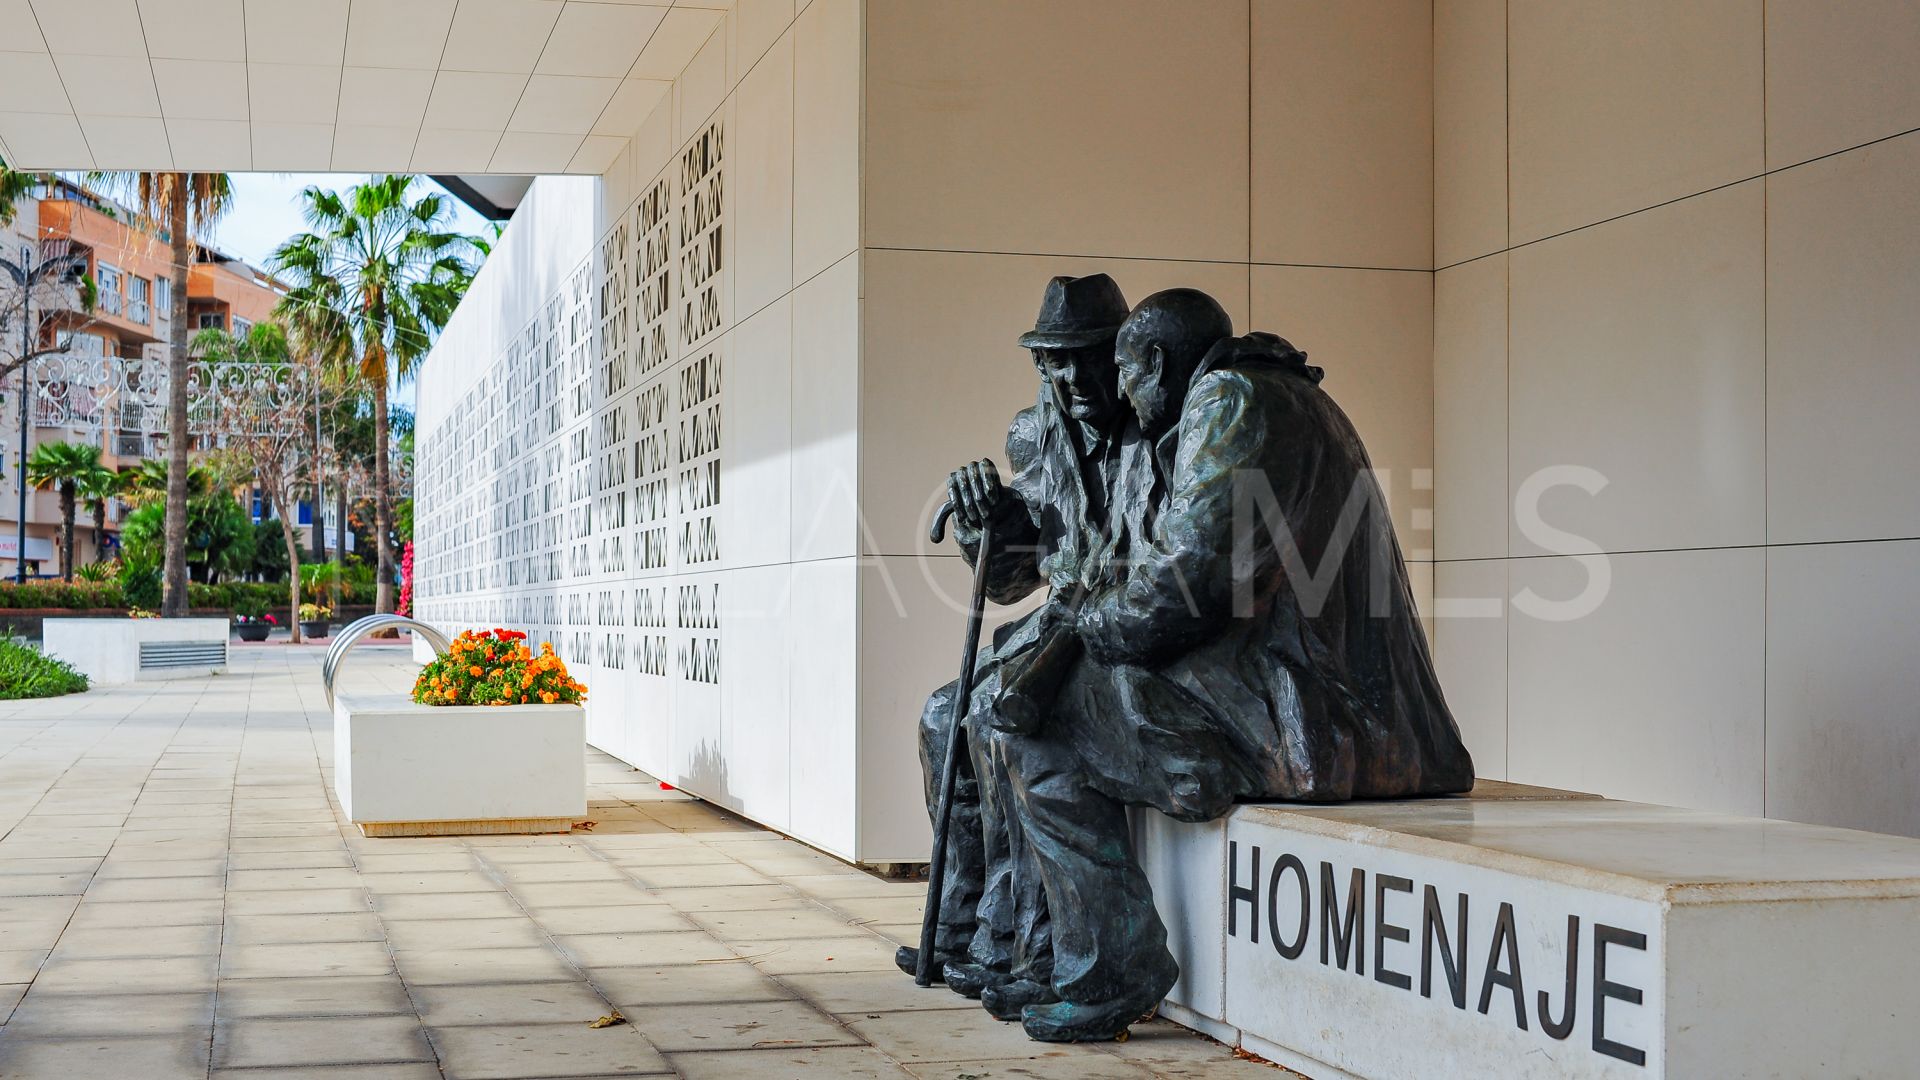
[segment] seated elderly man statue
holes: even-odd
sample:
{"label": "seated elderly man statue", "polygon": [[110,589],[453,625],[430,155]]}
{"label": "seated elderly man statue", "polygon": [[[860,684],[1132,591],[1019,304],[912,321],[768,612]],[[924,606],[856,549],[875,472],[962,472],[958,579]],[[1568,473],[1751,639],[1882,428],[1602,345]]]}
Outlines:
{"label": "seated elderly man statue", "polygon": [[1360,439],[1301,352],[1269,333],[1234,338],[1226,312],[1203,292],[1170,289],[1141,302],[1121,328],[1115,349],[1122,388],[1151,451],[1152,482],[1126,489],[1153,505],[1109,508],[1124,569],[1042,609],[1042,632],[1076,639],[1070,656],[1052,676],[1007,669],[986,722],[996,726],[992,751],[1009,775],[1018,823],[1038,868],[1052,917],[1055,1001],[1026,1005],[1021,1018],[1030,1037],[1050,1041],[1111,1040],[1161,1000],[1179,972],[1129,836],[1127,806],[1152,807],[1183,821],[1209,820],[1248,800],[1330,801],[1438,795],[1470,789],[1474,770],[1438,686],[1390,520]]}
{"label": "seated elderly man statue", "polygon": [[[978,559],[981,530],[992,528],[996,542],[986,570],[987,596],[997,604],[1014,604],[1039,589],[1074,580],[1096,543],[1119,467],[1118,439],[1131,417],[1119,400],[1113,341],[1129,309],[1118,286],[1107,274],[1056,278],[1048,282],[1034,329],[1020,337],[1039,374],[1038,400],[1013,418],[1005,444],[1013,475],[1004,487],[991,460],[978,460],[952,473],[948,487],[958,539],[970,565]],[[963,725],[964,748],[953,799],[933,971],[954,991],[983,1001],[994,1012],[1016,1015],[1025,1003],[1044,998],[1052,967],[1047,908],[1013,823],[1004,815],[1005,784],[982,755],[984,746],[974,733],[977,711]],[[934,812],[957,689],[952,681],[930,696],[920,721],[920,747],[930,814]],[[1003,625],[976,663],[974,700],[992,698],[1001,664],[1036,647],[1037,611]],[[919,965],[918,948],[902,946],[895,962],[909,974]]]}

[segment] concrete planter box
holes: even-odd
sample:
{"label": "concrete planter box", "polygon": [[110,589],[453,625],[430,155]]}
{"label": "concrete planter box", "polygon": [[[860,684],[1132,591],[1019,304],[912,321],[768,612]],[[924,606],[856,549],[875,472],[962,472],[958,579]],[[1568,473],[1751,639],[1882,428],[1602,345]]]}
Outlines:
{"label": "concrete planter box", "polygon": [[564,832],[586,815],[584,710],[579,705],[424,706],[400,695],[340,696],[334,714],[335,788],[345,814],[368,836],[402,836]]}
{"label": "concrete planter box", "polygon": [[122,685],[137,682],[225,673],[229,624],[226,618],[138,619],[122,618],[46,618],[42,634],[44,651],[85,673],[93,685]]}

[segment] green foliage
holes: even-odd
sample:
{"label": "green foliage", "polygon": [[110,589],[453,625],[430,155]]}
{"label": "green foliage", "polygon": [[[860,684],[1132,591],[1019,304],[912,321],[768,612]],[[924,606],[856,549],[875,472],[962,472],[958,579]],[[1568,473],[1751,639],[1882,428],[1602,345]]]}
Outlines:
{"label": "green foliage", "polygon": [[342,602],[371,603],[375,596],[376,571],[373,567],[350,555],[344,565],[334,563],[304,564],[301,568],[303,594],[319,595],[323,592],[329,592],[337,585],[341,592]]}
{"label": "green foliage", "polygon": [[[256,548],[254,526],[247,512],[228,491],[217,490],[209,494],[189,499],[187,534],[187,558],[190,571],[203,582],[244,573],[253,562]],[[156,500],[134,510],[123,523],[122,544],[128,561],[160,565],[165,531],[165,503]]]}
{"label": "green foliage", "polygon": [[52,697],[87,690],[87,678],[62,661],[46,656],[37,650],[9,639],[0,639],[0,700]]}
{"label": "green foliage", "polygon": [[98,585],[116,581],[119,567],[112,562],[98,562],[77,566],[74,575],[77,581]]}
{"label": "green foliage", "polygon": [[102,584],[84,583],[71,584],[54,581],[43,581],[18,584],[10,582],[0,583],[0,609],[57,609],[68,610],[125,608],[126,602],[121,584],[110,582]]}
{"label": "green foliage", "polygon": [[[128,549],[122,559],[119,574],[119,586],[127,605],[147,609],[158,608],[162,597],[162,567],[150,540],[149,550],[136,554]],[[156,514],[154,520],[159,520],[160,515]]]}
{"label": "green foliage", "polygon": [[255,543],[254,555],[248,570],[251,575],[266,581],[285,580],[289,569],[289,562],[281,525],[278,520],[263,520],[254,525]]}

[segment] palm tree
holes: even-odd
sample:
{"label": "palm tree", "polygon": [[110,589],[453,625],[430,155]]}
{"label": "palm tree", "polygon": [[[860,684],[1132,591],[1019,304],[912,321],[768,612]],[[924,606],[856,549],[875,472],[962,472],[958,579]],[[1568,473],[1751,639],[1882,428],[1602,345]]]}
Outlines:
{"label": "palm tree", "polygon": [[187,615],[188,593],[187,537],[189,458],[188,384],[191,366],[189,346],[192,329],[188,324],[188,279],[195,252],[193,234],[206,235],[232,205],[232,187],[224,173],[171,173],[95,174],[91,178],[109,189],[118,188],[148,221],[160,224],[171,246],[171,335],[169,361],[167,521],[164,546],[162,617],[181,617]]}
{"label": "palm tree", "polygon": [[122,474],[103,465],[99,465],[76,478],[76,488],[78,497],[92,515],[96,562],[105,560],[106,518],[108,500],[119,495],[122,489]]}
{"label": "palm tree", "polygon": [[59,572],[61,578],[71,580],[73,570],[74,530],[78,484],[95,470],[103,470],[100,448],[91,445],[51,441],[37,446],[27,461],[28,482],[40,490],[54,489],[58,492],[61,517]]}
{"label": "palm tree", "polygon": [[474,273],[472,257],[482,251],[473,238],[448,230],[453,211],[442,195],[409,196],[414,177],[390,175],[369,180],[342,193],[309,186],[304,192],[304,215],[310,231],[294,236],[274,252],[269,266],[292,286],[279,308],[301,343],[332,364],[354,363],[371,393],[375,431],[374,468],[378,562],[377,612],[393,611],[396,556],[391,539],[393,504],[390,482],[389,385],[407,381],[458,303]]}
{"label": "palm tree", "polygon": [[16,215],[16,204],[44,180],[42,174],[13,170],[6,165],[4,158],[0,158],[0,226],[10,225]]}

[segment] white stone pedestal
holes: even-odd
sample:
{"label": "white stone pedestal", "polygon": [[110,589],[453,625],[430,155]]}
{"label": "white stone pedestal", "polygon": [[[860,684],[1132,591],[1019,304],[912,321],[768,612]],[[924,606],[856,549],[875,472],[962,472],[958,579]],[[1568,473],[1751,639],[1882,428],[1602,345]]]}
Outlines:
{"label": "white stone pedestal", "polygon": [[499,833],[564,832],[586,815],[584,711],[579,705],[425,706],[396,694],[338,697],[334,715],[335,788],[345,814],[369,836],[452,835]]}
{"label": "white stone pedestal", "polygon": [[43,648],[46,654],[65,661],[88,676],[91,684],[97,686],[225,673],[227,666],[228,621],[220,618],[143,619],[63,618],[51,617],[43,622]]}
{"label": "white stone pedestal", "polygon": [[1332,806],[1243,806],[1221,822],[1186,826],[1152,814],[1138,817],[1137,841],[1184,973],[1165,1010],[1167,1016],[1322,1080],[1343,1077],[1907,1077],[1920,1051],[1920,840],[1486,784],[1468,798]]}

